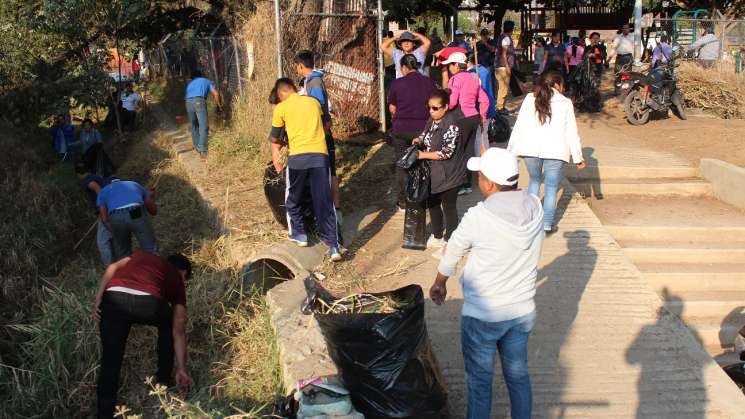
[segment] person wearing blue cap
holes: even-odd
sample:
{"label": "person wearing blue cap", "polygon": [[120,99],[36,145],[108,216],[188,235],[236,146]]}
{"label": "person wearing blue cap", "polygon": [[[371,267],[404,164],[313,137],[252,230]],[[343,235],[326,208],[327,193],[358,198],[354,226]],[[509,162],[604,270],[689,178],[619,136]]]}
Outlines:
{"label": "person wearing blue cap", "polygon": [[457,47],[466,49],[470,53],[472,52],[472,48],[469,42],[465,41],[465,33],[460,30],[455,30],[455,40],[448,45],[450,47]]}
{"label": "person wearing blue cap", "polygon": [[[422,65],[425,61],[428,52],[432,42],[425,36],[415,32],[405,32],[397,38],[384,39],[381,44],[381,48],[386,55],[392,57],[395,65],[397,79],[403,77],[400,63],[403,56],[407,54],[411,54],[415,56],[420,66],[418,70],[421,74],[425,74]],[[400,49],[395,47],[395,41],[399,41]],[[417,42],[422,43],[417,49]]]}

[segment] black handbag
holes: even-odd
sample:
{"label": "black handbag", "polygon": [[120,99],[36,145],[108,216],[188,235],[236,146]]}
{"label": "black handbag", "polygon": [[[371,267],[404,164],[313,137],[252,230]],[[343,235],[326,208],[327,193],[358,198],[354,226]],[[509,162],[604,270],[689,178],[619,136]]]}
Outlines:
{"label": "black handbag", "polygon": [[416,143],[407,148],[407,149],[402,157],[397,161],[396,165],[400,168],[408,170],[419,160],[419,147]]}
{"label": "black handbag", "polygon": [[511,132],[511,128],[508,121],[504,115],[498,114],[494,118],[490,118],[487,122],[487,132],[490,143],[501,143],[508,142],[510,138]]}

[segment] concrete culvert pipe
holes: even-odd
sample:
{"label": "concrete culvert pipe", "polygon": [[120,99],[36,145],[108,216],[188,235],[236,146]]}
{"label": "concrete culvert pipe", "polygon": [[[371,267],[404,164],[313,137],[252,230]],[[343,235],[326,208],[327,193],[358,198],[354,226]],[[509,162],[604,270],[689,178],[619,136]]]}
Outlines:
{"label": "concrete culvert pipe", "polygon": [[297,278],[304,278],[316,266],[323,262],[326,246],[316,244],[314,247],[301,248],[292,243],[286,242],[280,242],[258,253],[243,269],[241,275],[245,289],[256,288],[265,293],[272,288],[283,282]]}

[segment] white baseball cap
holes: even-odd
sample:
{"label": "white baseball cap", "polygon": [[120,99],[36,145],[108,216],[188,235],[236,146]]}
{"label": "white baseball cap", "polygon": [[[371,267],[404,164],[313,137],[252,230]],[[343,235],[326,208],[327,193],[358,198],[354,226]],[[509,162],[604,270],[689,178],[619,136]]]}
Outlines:
{"label": "white baseball cap", "polygon": [[443,65],[454,63],[462,64],[466,64],[467,62],[467,58],[465,54],[461,52],[455,52],[450,55],[446,61],[442,62]]}
{"label": "white baseball cap", "polygon": [[503,186],[512,186],[518,183],[519,169],[518,160],[513,154],[506,150],[499,148],[490,148],[480,157],[473,157],[468,160],[467,167],[470,171],[480,172],[493,182]]}

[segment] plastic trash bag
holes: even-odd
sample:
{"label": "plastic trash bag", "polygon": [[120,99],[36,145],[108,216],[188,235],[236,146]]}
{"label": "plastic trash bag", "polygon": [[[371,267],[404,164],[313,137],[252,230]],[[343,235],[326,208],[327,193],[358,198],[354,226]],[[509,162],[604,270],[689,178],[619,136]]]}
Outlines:
{"label": "plastic trash bag", "polygon": [[305,281],[307,296],[303,306],[304,312],[313,312],[326,342],[330,356],[339,370],[345,387],[350,391],[355,408],[367,418],[441,418],[447,415],[447,395],[429,342],[424,316],[424,295],[420,286],[412,285],[393,291],[371,295],[397,302],[395,311],[353,314],[320,314],[321,307],[333,305],[338,299],[324,289],[310,276]]}
{"label": "plastic trash bag", "polygon": [[419,159],[419,146],[416,144],[414,144],[407,148],[402,157],[398,160],[396,164],[399,168],[406,169],[410,169]]}
{"label": "plastic trash bag", "polygon": [[745,394],[745,362],[741,362],[733,364],[722,367],[727,374],[735,383],[741,391]]}
{"label": "plastic trash bag", "polygon": [[488,135],[490,143],[504,143],[509,141],[511,134],[511,128],[507,119],[504,115],[498,113],[494,118],[490,118],[487,123],[488,125]]}
{"label": "plastic trash bag", "polygon": [[426,250],[427,235],[426,234],[426,206],[422,203],[417,203],[407,202],[406,205],[402,247],[407,249],[418,250]]}
{"label": "plastic trash bag", "polygon": [[407,202],[424,202],[429,197],[430,183],[430,177],[431,173],[429,163],[425,161],[420,161],[408,170],[405,190]]}
{"label": "plastic trash bag", "polygon": [[[264,193],[275,220],[287,229],[288,223],[287,211],[285,202],[286,196],[286,167],[278,174],[271,160],[265,168],[264,179]],[[306,232],[311,233],[315,231],[315,219],[312,209],[312,198],[310,192],[310,186],[306,184],[301,204],[303,211]]]}
{"label": "plastic trash bag", "polygon": [[286,186],[286,167],[281,173],[277,173],[272,162],[269,162],[265,168],[264,179],[264,192],[268,203],[274,216],[275,220],[286,228],[288,227],[287,215],[285,202]]}

